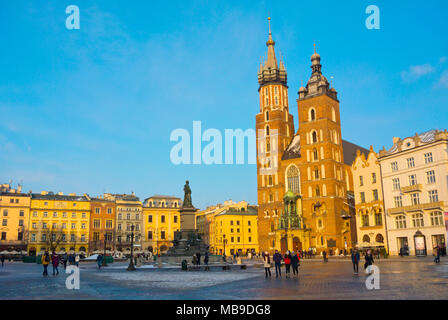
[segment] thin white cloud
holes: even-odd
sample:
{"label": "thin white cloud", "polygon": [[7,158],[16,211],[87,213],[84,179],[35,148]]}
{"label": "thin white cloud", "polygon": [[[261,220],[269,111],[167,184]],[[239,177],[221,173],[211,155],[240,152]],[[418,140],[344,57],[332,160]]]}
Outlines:
{"label": "thin white cloud", "polygon": [[441,75],[438,82],[437,81],[436,88],[440,88],[447,89],[448,87],[448,70],[444,70]]}
{"label": "thin white cloud", "polygon": [[439,60],[440,63],[442,64],[446,62],[447,61],[447,57],[443,56],[445,57],[441,57]]}
{"label": "thin white cloud", "polygon": [[409,66],[411,67],[408,70],[404,71],[402,71],[401,76],[403,81],[408,83],[410,82],[414,82],[421,78],[422,77],[432,73],[436,70],[435,69],[432,65],[428,64],[424,64],[422,65]]}

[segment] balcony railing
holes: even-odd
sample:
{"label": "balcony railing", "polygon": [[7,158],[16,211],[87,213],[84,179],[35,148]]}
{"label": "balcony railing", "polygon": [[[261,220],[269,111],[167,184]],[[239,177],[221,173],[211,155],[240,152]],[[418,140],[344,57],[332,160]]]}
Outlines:
{"label": "balcony railing", "polygon": [[397,208],[392,208],[388,210],[389,214],[395,214],[400,213],[417,211],[434,209],[438,209],[442,210],[444,206],[444,202],[443,201],[439,201],[439,202],[428,203],[415,205],[408,206]]}
{"label": "balcony railing", "polygon": [[423,190],[423,188],[422,184],[414,184],[416,185],[412,185],[404,187],[401,188],[402,193],[407,193],[419,191],[419,192]]}

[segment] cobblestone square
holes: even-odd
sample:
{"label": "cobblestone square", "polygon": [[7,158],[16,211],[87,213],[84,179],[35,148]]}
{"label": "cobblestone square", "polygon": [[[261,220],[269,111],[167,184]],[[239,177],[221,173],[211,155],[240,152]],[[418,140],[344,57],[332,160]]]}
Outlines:
{"label": "cobblestone square", "polygon": [[101,270],[97,269],[94,263],[82,263],[80,267],[80,290],[68,290],[65,285],[67,276],[62,267],[59,276],[52,276],[51,267],[47,278],[42,277],[42,266],[37,264],[7,263],[0,273],[0,299],[42,299],[46,300],[61,299],[187,299],[237,300],[242,299],[363,299],[448,299],[448,259],[444,259],[436,266],[431,257],[421,259],[411,258],[379,260],[374,264],[380,268],[380,290],[368,290],[365,284],[366,276],[361,267],[359,275],[353,275],[351,262],[347,259],[330,259],[328,263],[324,263],[320,260],[302,260],[298,279],[275,278],[275,268],[271,269],[273,276],[269,279],[265,278],[263,268],[249,264],[246,270],[235,268],[229,271],[224,271],[217,268],[207,271],[182,271],[177,267],[164,266],[160,268],[147,265],[134,272],[126,271],[127,264],[122,262],[113,264]]}

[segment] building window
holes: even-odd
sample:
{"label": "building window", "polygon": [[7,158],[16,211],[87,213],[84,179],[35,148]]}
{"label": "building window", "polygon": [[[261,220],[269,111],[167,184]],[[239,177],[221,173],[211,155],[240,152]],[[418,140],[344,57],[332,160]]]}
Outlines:
{"label": "building window", "polygon": [[161,231],[161,239],[164,240],[165,240],[166,237],[165,232],[166,231]]}
{"label": "building window", "polygon": [[63,212],[62,216],[63,218],[67,218],[67,212]]}
{"label": "building window", "polygon": [[38,217],[38,213],[36,211],[34,212],[33,213],[33,217]]}
{"label": "building window", "polygon": [[57,212],[53,212],[53,217],[55,218],[59,217],[58,216]]}
{"label": "building window", "polygon": [[96,207],[98,208],[95,208],[95,213],[98,214],[100,213],[100,208]]}
{"label": "building window", "polygon": [[391,166],[392,171],[398,171],[398,164],[397,162],[393,162],[392,161]]}
{"label": "building window", "polygon": [[86,238],[84,234],[82,235],[81,236],[81,242],[85,242],[86,240],[85,241]]}
{"label": "building window", "polygon": [[428,164],[433,162],[433,159],[431,151],[430,153],[427,153],[424,155],[425,159],[425,164]]}
{"label": "building window", "polygon": [[48,212],[43,212],[43,217],[48,217]]}
{"label": "building window", "polygon": [[52,226],[53,231],[54,230],[57,229],[57,223],[53,223]]}
{"label": "building window", "polygon": [[161,223],[165,223],[165,215],[162,215],[161,218]]}
{"label": "building window", "polygon": [[93,224],[96,229],[100,228],[100,220],[99,219],[95,219]]}
{"label": "building window", "polygon": [[378,196],[378,191],[379,190],[375,189],[373,191],[373,197],[374,201],[378,201],[379,197]]}
{"label": "building window", "polygon": [[363,214],[362,217],[362,226],[364,227],[368,227],[369,225],[369,218],[368,214]]}
{"label": "building window", "polygon": [[67,228],[67,224],[66,223],[62,223],[62,229],[66,229]]}
{"label": "building window", "polygon": [[435,175],[435,171],[433,170],[426,172],[427,176],[427,183],[429,184],[434,183],[436,182]]}
{"label": "building window", "polygon": [[315,180],[318,180],[319,178],[319,170],[320,169],[316,168],[314,170],[314,176]]}
{"label": "building window", "polygon": [[131,218],[131,214],[129,213],[127,213],[126,218],[128,220],[132,219]]}
{"label": "building window", "polygon": [[148,231],[148,240],[152,240],[153,239],[153,235],[152,231]]}
{"label": "building window", "polygon": [[176,214],[174,217],[174,223],[178,223],[178,217]]}
{"label": "building window", "polygon": [[287,178],[288,190],[286,191],[291,191],[295,193],[300,193],[300,189],[299,172],[298,168],[294,165],[293,165],[287,169]]}
{"label": "building window", "polygon": [[400,182],[399,178],[393,178],[392,183],[393,181],[393,190],[399,190],[400,188]]}
{"label": "building window", "polygon": [[375,184],[376,182],[376,173],[372,173],[372,183]]}
{"label": "building window", "polygon": [[118,213],[118,219],[121,220],[122,218],[122,214],[120,213]]}
{"label": "building window", "polygon": [[32,224],[32,228],[35,229],[37,228],[37,223],[33,222]]}
{"label": "building window", "polygon": [[310,111],[310,121],[314,121],[316,118],[315,110],[312,108]]}
{"label": "building window", "polygon": [[31,234],[31,241],[34,242],[36,241],[36,234]]}
{"label": "building window", "polygon": [[408,158],[407,161],[408,168],[410,168],[415,167],[414,158],[412,157],[410,158]]}
{"label": "building window", "polygon": [[365,193],[364,192],[360,192],[360,197],[361,203],[365,203]]}
{"label": "building window", "polygon": [[42,228],[45,229],[47,229],[47,223],[43,222],[42,224]]}
{"label": "building window", "polygon": [[401,208],[402,206],[402,197],[400,196],[395,196],[394,199],[395,208]]}
{"label": "building window", "polygon": [[382,224],[382,216],[381,212],[375,212],[375,225],[377,226],[381,226]]}
{"label": "building window", "polygon": [[100,238],[99,232],[94,232],[93,235],[93,239],[94,241],[98,241]]}
{"label": "building window", "polygon": [[313,161],[317,161],[319,160],[318,157],[318,152],[316,148],[314,148],[313,151]]}
{"label": "building window", "polygon": [[2,224],[2,226],[7,226],[7,219],[3,219]]}
{"label": "building window", "polygon": [[431,203],[435,203],[439,201],[438,198],[438,191],[436,190],[432,190],[428,191],[429,196],[429,200]]}
{"label": "building window", "polygon": [[432,227],[433,226],[440,226],[444,224],[444,221],[442,212],[438,211],[434,211],[430,213],[430,218]]}
{"label": "building window", "polygon": [[112,214],[112,208],[107,208],[107,212],[108,214]]}
{"label": "building window", "polygon": [[398,229],[402,229],[406,228],[406,217],[404,215],[400,215],[395,218],[395,220],[396,228]]}
{"label": "building window", "polygon": [[317,133],[318,132],[314,131],[312,133],[312,143],[316,143],[318,142]]}
{"label": "building window", "polygon": [[76,224],[74,223],[71,224],[71,229],[76,229]]}
{"label": "building window", "polygon": [[365,185],[363,183],[363,176],[360,176],[359,178],[360,182],[359,185],[361,186]]}
{"label": "building window", "polygon": [[22,210],[20,210],[19,216],[22,217],[24,217],[24,211]]}
{"label": "building window", "polygon": [[76,218],[77,216],[77,215],[74,211],[72,214],[72,218]]}
{"label": "building window", "polygon": [[120,231],[122,230],[122,224],[118,224],[117,226],[117,230]]}
{"label": "building window", "polygon": [[112,228],[112,220],[106,220],[106,228],[108,228],[108,229]]}
{"label": "building window", "polygon": [[417,193],[412,193],[411,196],[411,201],[412,205],[418,205],[420,204],[419,199],[419,194]]}
{"label": "building window", "polygon": [[315,193],[316,191],[316,197],[320,197],[320,190],[319,186],[316,186]]}
{"label": "building window", "polygon": [[419,227],[423,227],[424,225],[423,214],[421,213],[417,213],[412,215],[413,222],[413,226],[417,228]]}
{"label": "building window", "polygon": [[148,223],[152,223],[153,221],[153,216],[152,215],[148,215]]}
{"label": "building window", "polygon": [[414,175],[410,175],[408,176],[409,180],[409,185],[416,185],[417,183],[417,179],[415,173]]}

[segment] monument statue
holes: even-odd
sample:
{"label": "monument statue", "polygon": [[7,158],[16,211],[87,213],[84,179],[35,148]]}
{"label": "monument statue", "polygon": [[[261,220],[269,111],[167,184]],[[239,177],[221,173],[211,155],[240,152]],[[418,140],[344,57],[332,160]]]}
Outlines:
{"label": "monument statue", "polygon": [[189,185],[189,181],[187,180],[185,185],[184,186],[184,193],[183,208],[193,208],[192,200],[191,195],[191,189]]}
{"label": "monument statue", "polygon": [[180,230],[174,233],[173,246],[169,248],[166,256],[183,256],[188,257],[199,252],[203,254],[208,251],[208,247],[203,241],[195,228],[195,218],[197,209],[193,206],[191,196],[191,189],[189,185],[189,181],[187,180],[184,186],[184,198],[182,208],[180,208]]}

